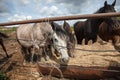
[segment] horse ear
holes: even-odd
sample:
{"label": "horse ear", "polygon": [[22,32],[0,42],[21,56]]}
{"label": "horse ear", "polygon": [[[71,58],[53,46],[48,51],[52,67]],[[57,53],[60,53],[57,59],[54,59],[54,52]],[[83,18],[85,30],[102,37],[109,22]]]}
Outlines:
{"label": "horse ear", "polygon": [[72,33],[72,31],[69,24],[64,20],[63,29],[68,33]]}
{"label": "horse ear", "polygon": [[66,30],[66,21],[64,19],[63,28],[64,29]]}
{"label": "horse ear", "polygon": [[63,28],[67,33],[69,29],[69,24],[64,20]]}
{"label": "horse ear", "polygon": [[50,22],[50,23],[52,27],[53,30],[55,30],[55,26],[53,21]]}
{"label": "horse ear", "polygon": [[104,7],[108,6],[107,5],[107,0],[104,2]]}
{"label": "horse ear", "polygon": [[116,2],[116,0],[112,3],[112,6],[115,6]]}

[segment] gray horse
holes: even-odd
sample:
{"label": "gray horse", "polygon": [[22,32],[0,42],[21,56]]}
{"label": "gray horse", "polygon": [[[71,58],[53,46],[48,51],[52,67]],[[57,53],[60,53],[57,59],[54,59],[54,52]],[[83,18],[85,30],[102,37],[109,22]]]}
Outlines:
{"label": "gray horse", "polygon": [[[60,25],[54,22],[49,23],[51,24],[52,27],[53,27],[53,30],[55,30],[56,31],[56,33],[61,34],[65,40],[65,36],[67,41],[67,48],[68,48],[68,53],[70,57],[74,57],[74,54],[73,53],[74,53],[74,49],[75,49],[75,43],[76,43],[76,40],[72,31],[72,29],[70,27],[70,25],[65,20],[63,25]],[[56,54],[57,56],[59,56],[59,53],[57,51]],[[64,36],[63,35],[64,35]],[[67,37],[66,36],[67,36]]]}
{"label": "gray horse", "polygon": [[66,39],[60,38],[60,35],[59,37],[57,33],[56,35],[56,31],[53,30],[50,24],[45,22],[46,23],[41,23],[27,24],[21,25],[21,26],[17,28],[17,40],[18,42],[21,46],[21,48],[23,52],[24,59],[27,57],[24,57],[30,54],[30,52],[32,55],[31,57],[31,61],[33,61],[33,56],[35,52],[34,51],[35,50],[32,50],[33,51],[32,53],[31,52],[31,49],[36,49],[39,50],[39,48],[42,48],[49,45],[53,46],[60,54],[61,52],[61,61],[64,62],[68,62],[69,58],[68,53],[66,48],[62,48],[59,46],[62,46],[67,47],[67,43]]}

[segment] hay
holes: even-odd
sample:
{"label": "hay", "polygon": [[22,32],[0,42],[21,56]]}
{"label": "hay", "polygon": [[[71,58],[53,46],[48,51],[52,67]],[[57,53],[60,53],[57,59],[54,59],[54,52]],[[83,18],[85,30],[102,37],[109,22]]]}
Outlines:
{"label": "hay", "polygon": [[[76,49],[82,49],[80,50],[75,50],[75,53],[74,51],[75,58],[70,58],[69,62],[66,64],[70,65],[74,65],[86,67],[91,66],[99,66],[103,67],[108,66],[120,66],[120,53],[118,51],[114,51],[116,50],[112,44],[110,43],[109,43],[102,45],[98,43],[95,43],[91,45],[76,45]],[[60,63],[60,61],[56,59],[55,60],[51,60],[45,62],[47,63]],[[103,52],[108,50],[112,51],[111,52],[107,51],[109,52]],[[83,50],[89,50],[87,51],[81,51]]]}

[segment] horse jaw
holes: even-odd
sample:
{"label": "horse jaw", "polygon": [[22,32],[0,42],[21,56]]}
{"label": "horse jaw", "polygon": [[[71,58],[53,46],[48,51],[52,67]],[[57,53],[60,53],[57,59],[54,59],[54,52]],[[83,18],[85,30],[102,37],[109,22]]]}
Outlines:
{"label": "horse jaw", "polygon": [[56,40],[53,39],[54,47],[61,55],[61,61],[66,63],[67,61],[68,63],[69,57],[67,50],[67,42],[64,40],[58,37],[56,33],[54,33],[53,36],[54,36]]}

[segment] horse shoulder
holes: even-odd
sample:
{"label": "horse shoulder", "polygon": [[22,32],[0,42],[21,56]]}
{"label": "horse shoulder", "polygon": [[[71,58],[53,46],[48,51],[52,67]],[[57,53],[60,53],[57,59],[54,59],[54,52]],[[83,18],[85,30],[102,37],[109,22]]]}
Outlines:
{"label": "horse shoulder", "polygon": [[36,23],[33,27],[31,35],[32,33],[34,40],[39,40],[37,41],[42,40],[44,39],[44,37],[42,31],[42,27],[40,23]]}
{"label": "horse shoulder", "polygon": [[17,28],[17,37],[20,38],[25,39],[30,37],[31,30],[33,26],[33,24],[24,24],[26,25],[22,25]]}
{"label": "horse shoulder", "polygon": [[35,39],[38,43],[42,41],[45,42],[46,41],[48,37],[48,33],[51,33],[52,29],[51,25],[47,23],[36,23],[33,28],[32,31],[33,29],[32,34],[33,32],[34,41]]}

